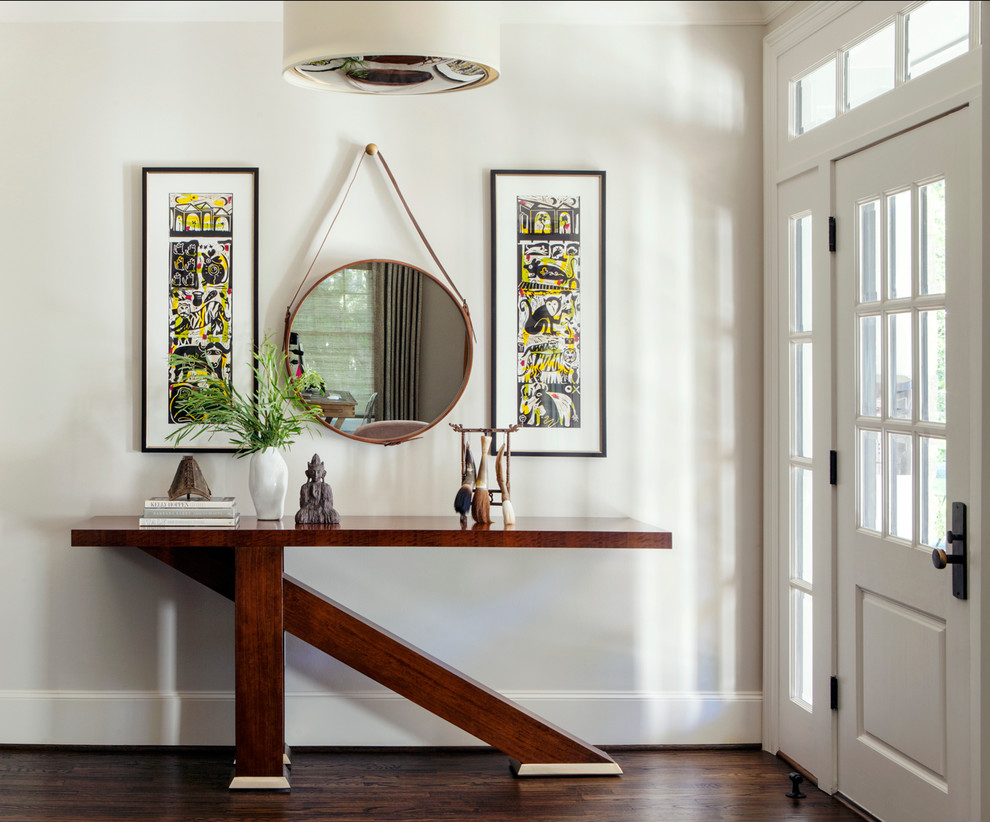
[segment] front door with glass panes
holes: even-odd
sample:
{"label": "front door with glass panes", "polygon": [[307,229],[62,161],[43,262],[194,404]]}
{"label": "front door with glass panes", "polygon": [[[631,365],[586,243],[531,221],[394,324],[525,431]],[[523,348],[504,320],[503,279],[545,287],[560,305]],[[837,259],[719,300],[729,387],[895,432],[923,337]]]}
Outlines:
{"label": "front door with glass panes", "polygon": [[951,572],[933,567],[932,548],[945,548],[950,504],[969,501],[969,328],[967,294],[973,293],[969,242],[974,230],[968,178],[971,112],[965,108],[835,162],[834,212],[837,220],[835,331],[835,401],[838,456],[836,626],[839,695],[837,785],[840,792],[880,818],[892,822],[946,822],[969,819],[969,614],[967,601],[952,596]]}

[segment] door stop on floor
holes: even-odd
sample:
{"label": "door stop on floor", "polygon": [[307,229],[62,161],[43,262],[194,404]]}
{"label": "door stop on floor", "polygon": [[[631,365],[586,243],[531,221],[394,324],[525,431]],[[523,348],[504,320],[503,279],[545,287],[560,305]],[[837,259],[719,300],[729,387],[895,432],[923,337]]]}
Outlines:
{"label": "door stop on floor", "polygon": [[803,775],[793,772],[788,775],[792,783],[792,790],[785,796],[795,799],[801,799],[806,797],[806,794],[800,791],[799,785],[804,781]]}

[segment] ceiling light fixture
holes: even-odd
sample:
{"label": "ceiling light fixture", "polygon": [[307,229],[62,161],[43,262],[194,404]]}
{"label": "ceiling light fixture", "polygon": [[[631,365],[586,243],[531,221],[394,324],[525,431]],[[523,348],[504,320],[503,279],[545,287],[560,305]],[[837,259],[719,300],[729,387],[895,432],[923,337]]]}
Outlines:
{"label": "ceiling light fixture", "polygon": [[290,83],[314,89],[375,94],[417,94],[453,91],[479,87],[494,81],[499,75],[499,6],[498,2],[353,2],[314,2],[291,0],[283,3],[283,75]]}

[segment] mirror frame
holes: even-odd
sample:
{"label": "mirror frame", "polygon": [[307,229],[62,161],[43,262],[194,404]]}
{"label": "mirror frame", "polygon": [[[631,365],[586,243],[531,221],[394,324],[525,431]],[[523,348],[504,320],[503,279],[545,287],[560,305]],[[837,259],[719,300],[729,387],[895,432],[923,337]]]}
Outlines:
{"label": "mirror frame", "polygon": [[346,269],[377,263],[385,263],[401,265],[419,272],[437,284],[451,300],[460,313],[465,325],[465,362],[464,373],[459,390],[442,413],[424,427],[404,436],[385,439],[376,439],[358,436],[335,427],[324,419],[317,420],[324,427],[346,438],[357,441],[386,446],[398,444],[419,438],[443,420],[453,409],[462,397],[470,379],[473,365],[475,339],[472,321],[465,302],[460,301],[457,297],[440,279],[421,268],[406,262],[385,258],[373,258],[345,263],[319,278],[298,301],[295,307],[287,310],[283,343],[283,350],[287,375],[291,374],[288,359],[290,332],[297,314],[311,293],[330,277]]}

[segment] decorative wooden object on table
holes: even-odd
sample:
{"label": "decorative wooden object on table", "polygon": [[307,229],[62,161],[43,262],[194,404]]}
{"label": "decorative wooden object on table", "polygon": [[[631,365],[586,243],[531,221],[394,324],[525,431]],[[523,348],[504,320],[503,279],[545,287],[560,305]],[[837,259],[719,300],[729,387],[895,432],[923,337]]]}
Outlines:
{"label": "decorative wooden object on table", "polygon": [[501,497],[501,503],[504,525],[510,526],[515,524],[515,515],[510,496],[510,487],[508,482],[506,457],[508,446],[506,441],[499,449],[495,462],[495,467],[496,479]]}
{"label": "decorative wooden object on table", "polygon": [[211,491],[200,468],[192,456],[183,456],[172,481],[168,494],[169,500],[175,500],[185,496],[187,499],[194,495],[209,500],[211,496]]}
{"label": "decorative wooden object on table", "polygon": [[[450,423],[450,427],[461,435],[461,459],[462,489],[470,470],[471,480],[477,490],[474,494],[470,509],[476,522],[491,522],[490,513],[490,506],[498,506],[503,508],[503,520],[506,525],[514,525],[516,515],[510,502],[510,461],[511,457],[510,436],[521,428],[518,424],[503,428],[490,427],[474,428],[466,428],[458,424]],[[490,444],[497,441],[499,433],[505,436],[495,461],[495,470],[498,489],[487,488],[487,479],[483,473],[486,469],[485,462]],[[468,442],[468,435],[476,433],[482,435],[482,451],[478,468],[476,474]],[[481,489],[478,483],[483,483],[488,500],[487,505],[478,503],[478,493]],[[462,522],[466,522],[466,511],[462,513],[458,503],[462,495],[460,491],[455,499],[455,511],[462,514]]]}
{"label": "decorative wooden object on table", "polygon": [[289,790],[284,763],[284,688],[283,629],[334,657],[507,754],[517,775],[620,775],[622,770],[609,755],[550,723],[289,576],[283,573],[283,548],[301,546],[337,547],[341,546],[670,549],[671,534],[632,520],[603,518],[520,518],[513,529],[479,526],[468,529],[449,517],[343,517],[339,525],[303,525],[244,517],[237,528],[139,528],[135,517],[95,517],[71,532],[72,546],[126,546],[138,548],[235,602],[236,772],[230,788]]}
{"label": "decorative wooden object on table", "polygon": [[325,466],[319,455],[314,454],[308,465],[306,472],[308,480],[300,489],[300,507],[295,516],[295,523],[300,524],[337,524],[341,520],[338,513],[334,508],[332,488],[324,481],[326,474]]}
{"label": "decorative wooden object on table", "polygon": [[469,444],[462,438],[461,475],[461,484],[455,496],[454,505],[455,512],[459,514],[462,527],[467,525],[467,514],[471,511],[476,475],[476,468]]}
{"label": "decorative wooden object on table", "polygon": [[483,524],[491,524],[490,508],[491,498],[488,492],[487,483],[487,468],[488,450],[490,446],[491,437],[482,434],[481,445],[471,509],[473,518],[476,523]]}

